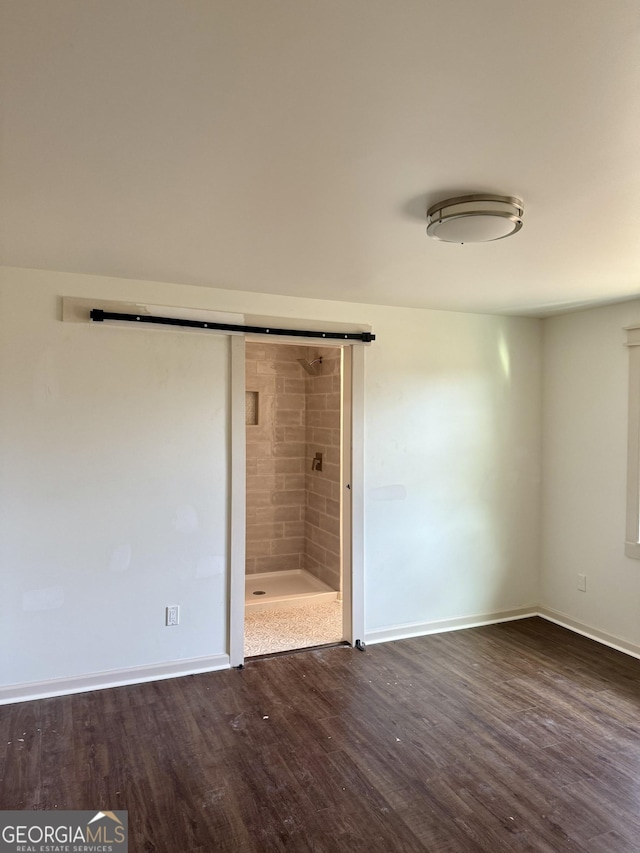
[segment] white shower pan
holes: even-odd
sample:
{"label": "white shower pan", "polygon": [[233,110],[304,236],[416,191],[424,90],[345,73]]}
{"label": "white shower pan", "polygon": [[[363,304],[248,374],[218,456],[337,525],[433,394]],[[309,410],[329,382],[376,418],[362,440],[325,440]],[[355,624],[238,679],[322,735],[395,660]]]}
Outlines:
{"label": "white shower pan", "polygon": [[245,582],[245,605],[248,610],[254,611],[304,606],[310,604],[338,600],[339,595],[337,591],[333,590],[326,584],[305,570],[301,569],[271,572],[246,575]]}

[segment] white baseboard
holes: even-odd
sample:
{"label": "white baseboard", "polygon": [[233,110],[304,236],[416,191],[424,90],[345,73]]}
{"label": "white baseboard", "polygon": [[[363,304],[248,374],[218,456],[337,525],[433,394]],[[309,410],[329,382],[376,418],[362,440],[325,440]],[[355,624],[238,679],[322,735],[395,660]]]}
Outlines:
{"label": "white baseboard", "polygon": [[539,607],[536,615],[567,629],[610,647],[616,650],[640,659],[640,646],[613,635],[600,631],[582,623],[563,613],[544,607]]}
{"label": "white baseboard", "polygon": [[221,654],[212,656],[103,672],[89,675],[18,684],[0,688],[0,705],[104,689],[220,670],[229,668],[230,664],[228,654]]}
{"label": "white baseboard", "polygon": [[410,623],[367,632],[364,639],[367,644],[372,644],[415,637],[437,633],[482,626],[502,622],[522,619],[539,615],[539,607],[533,605],[528,607],[490,613],[473,616],[434,621],[423,623]]}
{"label": "white baseboard", "polygon": [[[18,684],[0,688],[0,705],[86,692],[226,669],[230,667],[229,655],[225,654],[105,672],[89,675]],[[372,645],[379,643],[523,619],[538,616],[576,633],[636,658],[640,659],[640,645],[634,644],[581,623],[563,613],[539,605],[529,607],[496,612],[469,617],[464,617],[420,623],[409,623],[368,632],[365,636],[365,642]]]}
{"label": "white baseboard", "polygon": [[563,613],[538,605],[533,605],[529,607],[474,616],[420,623],[410,623],[377,630],[367,633],[365,639],[367,645],[422,636],[437,633],[476,627],[537,616],[621,652],[640,659],[640,646],[582,623]]}

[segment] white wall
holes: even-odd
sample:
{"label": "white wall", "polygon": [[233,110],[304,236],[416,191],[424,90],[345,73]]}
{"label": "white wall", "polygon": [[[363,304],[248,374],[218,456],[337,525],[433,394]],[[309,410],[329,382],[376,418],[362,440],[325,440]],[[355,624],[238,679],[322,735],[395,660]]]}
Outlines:
{"label": "white wall", "polygon": [[[80,296],[291,317],[371,324],[379,339],[366,352],[365,482],[365,618],[367,632],[534,605],[538,600],[540,428],[540,325],[538,321],[310,300],[90,276],[9,269],[2,276],[0,396],[1,416],[1,616],[2,684],[18,683],[221,654],[226,650],[228,344],[224,337],[186,332],[86,326],[59,322],[59,296]],[[184,615],[179,629],[163,628],[164,605],[180,602]]]}
{"label": "white wall", "polygon": [[386,309],[377,313],[374,328],[380,339],[367,353],[366,378],[366,575],[366,627],[369,632],[388,626],[435,621],[535,604],[538,598],[540,399],[539,324],[534,321],[455,313]]}
{"label": "white wall", "polygon": [[[226,533],[227,341],[192,335],[59,323],[56,296],[75,289],[56,278],[18,274],[3,292],[0,389],[1,479],[2,653],[0,660],[2,683],[27,682],[220,654],[226,652]],[[171,603],[181,605],[183,625],[171,630],[164,627],[164,608]],[[88,281],[83,290],[105,292]]]}
{"label": "white wall", "polygon": [[[640,562],[625,556],[626,478],[628,392],[628,354],[623,327],[640,322],[640,300],[555,317],[544,321],[544,418],[542,604],[589,627],[634,644],[640,644]],[[577,591],[577,573],[587,575],[587,592]]]}

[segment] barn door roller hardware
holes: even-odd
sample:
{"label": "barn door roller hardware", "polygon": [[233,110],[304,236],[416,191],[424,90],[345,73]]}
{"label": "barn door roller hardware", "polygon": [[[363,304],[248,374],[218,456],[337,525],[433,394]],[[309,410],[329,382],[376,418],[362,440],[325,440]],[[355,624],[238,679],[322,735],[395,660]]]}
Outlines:
{"label": "barn door roller hardware", "polygon": [[333,340],[348,340],[369,343],[375,340],[375,335],[369,332],[359,332],[347,333],[327,331],[327,332],[242,325],[148,315],[111,312],[100,309],[91,309],[90,317],[93,322],[114,321],[140,323],[201,329],[209,329],[219,331],[274,336],[314,338]]}

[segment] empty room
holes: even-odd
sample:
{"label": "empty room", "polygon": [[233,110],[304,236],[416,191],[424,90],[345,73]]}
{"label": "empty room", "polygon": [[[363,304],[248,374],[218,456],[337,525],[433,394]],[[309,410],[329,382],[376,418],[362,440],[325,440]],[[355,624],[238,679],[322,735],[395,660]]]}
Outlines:
{"label": "empty room", "polygon": [[640,360],[640,17],[632,0],[518,3],[513,0],[315,0],[0,0],[0,851],[147,853],[262,853],[266,851],[478,853],[639,853],[640,844]]}

